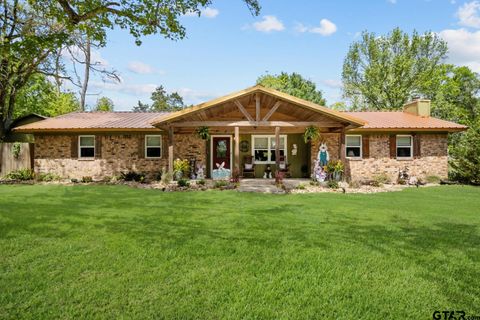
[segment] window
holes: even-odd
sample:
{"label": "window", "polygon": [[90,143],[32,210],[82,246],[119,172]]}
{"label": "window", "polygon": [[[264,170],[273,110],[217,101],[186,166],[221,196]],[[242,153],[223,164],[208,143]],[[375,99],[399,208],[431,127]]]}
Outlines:
{"label": "window", "polygon": [[161,156],[161,148],[162,140],[160,135],[146,135],[145,138],[145,157],[148,158],[160,158]]}
{"label": "window", "polygon": [[79,136],[79,157],[82,158],[94,158],[95,156],[95,136],[89,135],[91,136]]}
{"label": "window", "polygon": [[347,135],[346,138],[346,145],[345,143],[346,149],[346,157],[351,158],[361,158],[362,156],[362,136],[360,135]]}
{"label": "window", "polygon": [[[254,157],[256,163],[275,163],[275,136],[257,135],[252,137],[252,153]],[[286,135],[280,135],[280,142],[279,149],[281,157],[287,155],[286,148],[286,142],[287,138]]]}
{"label": "window", "polygon": [[397,135],[396,138],[396,154],[397,158],[411,158],[413,155],[413,146],[412,142],[413,142],[412,136],[408,135]]}

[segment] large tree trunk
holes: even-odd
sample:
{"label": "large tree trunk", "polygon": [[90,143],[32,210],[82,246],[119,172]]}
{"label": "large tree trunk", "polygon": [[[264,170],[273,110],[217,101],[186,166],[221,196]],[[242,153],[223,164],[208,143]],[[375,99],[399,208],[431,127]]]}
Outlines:
{"label": "large tree trunk", "polygon": [[85,111],[85,104],[86,96],[88,88],[89,77],[91,62],[91,43],[89,38],[87,35],[86,39],[85,46],[83,49],[85,56],[85,65],[84,78],[80,94],[80,106],[82,111]]}

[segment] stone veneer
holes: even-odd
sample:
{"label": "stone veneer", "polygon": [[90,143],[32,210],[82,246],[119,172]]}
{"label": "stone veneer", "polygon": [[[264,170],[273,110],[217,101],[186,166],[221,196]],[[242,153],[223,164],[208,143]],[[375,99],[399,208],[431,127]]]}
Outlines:
{"label": "stone veneer", "polygon": [[[90,176],[97,180],[110,176],[117,175],[122,172],[131,171],[146,173],[149,178],[154,177],[162,168],[168,166],[168,145],[166,135],[162,140],[162,157],[158,159],[145,159],[144,154],[144,135],[149,134],[158,134],[157,132],[152,133],[102,134],[94,134],[101,139],[101,156],[88,160],[72,158],[72,139],[77,139],[78,135],[57,134],[53,135],[35,135],[35,173],[53,173],[65,178],[75,178],[80,179],[85,176]],[[192,134],[175,134],[174,158],[188,159],[194,157],[205,163],[205,142]]]}
{"label": "stone veneer", "polygon": [[326,142],[327,150],[328,151],[330,160],[338,160],[340,155],[339,153],[340,145],[340,133],[321,133],[321,140],[317,142],[311,142],[311,157],[310,161],[311,165],[311,172],[313,172],[314,162],[317,158],[320,145],[322,142]]}
{"label": "stone veneer", "polygon": [[427,176],[437,176],[441,178],[447,178],[448,174],[448,162],[447,149],[448,141],[447,134],[419,134],[420,138],[420,157],[406,160],[398,160],[390,157],[389,134],[371,134],[369,140],[370,157],[365,159],[347,159],[347,169],[350,175],[351,181],[359,181],[371,179],[380,174],[385,174],[390,178],[392,182],[396,182],[400,170],[408,167],[410,176],[415,176],[419,178],[424,178]]}

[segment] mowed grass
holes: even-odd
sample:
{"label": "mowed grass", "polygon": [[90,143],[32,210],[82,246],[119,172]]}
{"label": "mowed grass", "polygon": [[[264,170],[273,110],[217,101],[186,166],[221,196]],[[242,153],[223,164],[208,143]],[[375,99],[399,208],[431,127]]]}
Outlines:
{"label": "mowed grass", "polygon": [[434,310],[465,310],[467,315],[480,314],[480,188],[460,186],[409,189],[402,192],[367,195],[338,194],[274,195],[240,193],[233,191],[168,193],[117,186],[0,186],[0,319],[77,319],[81,318],[178,319],[431,319]]}

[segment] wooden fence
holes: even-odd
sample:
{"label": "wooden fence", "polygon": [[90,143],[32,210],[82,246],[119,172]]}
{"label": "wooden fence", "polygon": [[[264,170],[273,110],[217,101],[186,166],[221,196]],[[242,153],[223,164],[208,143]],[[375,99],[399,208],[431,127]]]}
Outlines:
{"label": "wooden fence", "polygon": [[[0,177],[7,175],[9,172],[21,169],[33,169],[33,155],[34,147],[33,143],[0,143]],[[17,147],[13,145],[19,145],[19,151]],[[16,148],[19,152],[14,152]]]}

